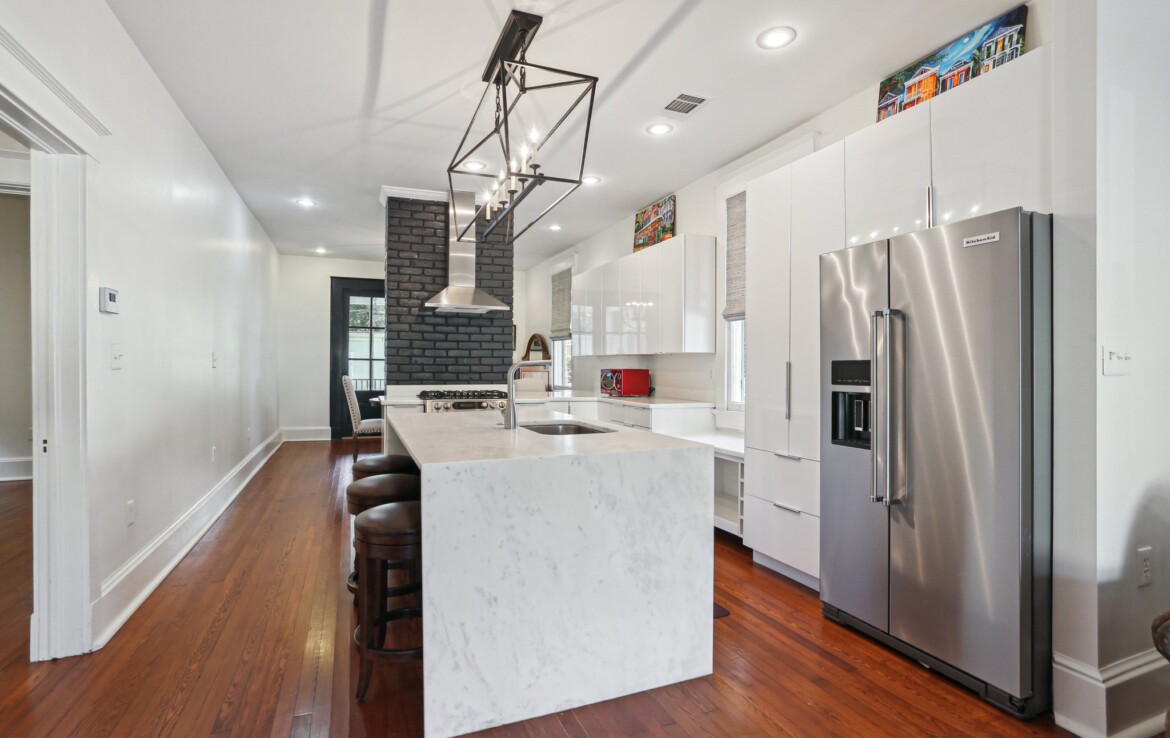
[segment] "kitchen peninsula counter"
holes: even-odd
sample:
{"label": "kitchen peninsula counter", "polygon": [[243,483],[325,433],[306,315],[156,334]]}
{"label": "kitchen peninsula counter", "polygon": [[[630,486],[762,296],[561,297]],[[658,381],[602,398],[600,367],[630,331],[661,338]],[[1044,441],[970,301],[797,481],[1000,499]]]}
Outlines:
{"label": "kitchen peninsula counter", "polygon": [[[424,727],[427,737],[456,735],[592,703],[704,675],[712,672],[713,517],[713,464],[710,446],[606,423],[586,422],[613,432],[572,436],[548,436],[523,428],[504,430],[497,412],[421,413],[404,410],[387,410],[389,444],[414,457],[422,472],[423,554]],[[534,408],[524,414],[523,424],[576,421],[569,415]]]}

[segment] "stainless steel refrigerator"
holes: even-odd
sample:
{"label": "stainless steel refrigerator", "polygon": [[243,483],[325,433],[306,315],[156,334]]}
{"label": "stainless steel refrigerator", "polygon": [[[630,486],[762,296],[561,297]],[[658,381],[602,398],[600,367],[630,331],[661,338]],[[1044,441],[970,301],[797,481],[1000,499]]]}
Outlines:
{"label": "stainless steel refrigerator", "polygon": [[821,256],[821,597],[825,616],[859,630],[971,688],[1006,711],[1026,719],[1050,709],[1051,435],[1051,216],[1012,209],[831,253]]}

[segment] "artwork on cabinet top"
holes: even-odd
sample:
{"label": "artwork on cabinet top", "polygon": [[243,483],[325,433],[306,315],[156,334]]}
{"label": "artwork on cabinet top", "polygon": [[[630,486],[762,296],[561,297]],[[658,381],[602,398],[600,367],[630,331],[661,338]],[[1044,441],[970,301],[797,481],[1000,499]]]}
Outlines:
{"label": "artwork on cabinet top", "polygon": [[1026,5],[1022,5],[975,29],[886,78],[879,86],[877,116],[878,122],[920,104],[1016,58],[1024,52],[1025,33],[1028,9]]}
{"label": "artwork on cabinet top", "polygon": [[672,238],[674,234],[675,214],[675,195],[671,194],[639,211],[635,217],[635,229],[634,252],[639,251],[647,247]]}

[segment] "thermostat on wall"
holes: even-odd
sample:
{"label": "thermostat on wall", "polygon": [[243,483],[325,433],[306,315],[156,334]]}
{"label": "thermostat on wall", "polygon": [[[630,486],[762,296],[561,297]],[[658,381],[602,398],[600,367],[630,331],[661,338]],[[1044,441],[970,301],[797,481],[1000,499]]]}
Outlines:
{"label": "thermostat on wall", "polygon": [[100,312],[105,313],[115,314],[119,313],[118,291],[110,288],[99,288],[100,301],[99,308]]}

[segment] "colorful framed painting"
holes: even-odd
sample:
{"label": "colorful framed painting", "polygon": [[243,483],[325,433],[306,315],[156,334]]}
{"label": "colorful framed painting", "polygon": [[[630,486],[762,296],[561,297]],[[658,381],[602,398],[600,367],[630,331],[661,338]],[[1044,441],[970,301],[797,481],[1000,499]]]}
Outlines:
{"label": "colorful framed painting", "polygon": [[647,247],[673,237],[675,220],[675,196],[673,194],[654,203],[639,211],[635,217],[635,228],[634,251],[639,251]]}
{"label": "colorful framed painting", "polygon": [[977,28],[886,78],[879,87],[877,113],[877,120],[880,121],[925,102],[1022,55],[1025,49],[1025,37],[1028,7],[1022,5]]}

